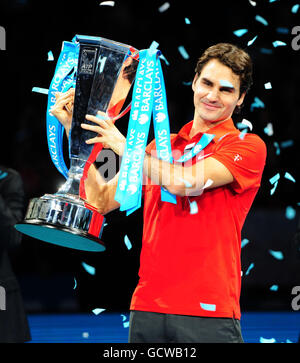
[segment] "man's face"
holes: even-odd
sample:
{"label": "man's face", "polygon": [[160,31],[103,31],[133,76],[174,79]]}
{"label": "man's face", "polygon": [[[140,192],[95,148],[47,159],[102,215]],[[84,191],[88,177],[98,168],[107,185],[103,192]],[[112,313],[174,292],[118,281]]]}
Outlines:
{"label": "man's face", "polygon": [[245,92],[239,97],[240,89],[240,80],[238,75],[234,74],[230,68],[224,65],[216,59],[211,59],[203,68],[200,75],[196,75],[193,82],[192,87],[194,94],[195,118],[199,119],[199,121],[213,122],[222,121],[230,118],[236,106],[240,106],[244,100]]}

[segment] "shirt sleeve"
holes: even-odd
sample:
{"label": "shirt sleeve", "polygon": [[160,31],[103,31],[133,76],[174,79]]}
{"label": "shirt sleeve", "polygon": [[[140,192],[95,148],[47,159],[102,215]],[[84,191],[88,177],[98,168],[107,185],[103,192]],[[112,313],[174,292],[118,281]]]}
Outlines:
{"label": "shirt sleeve", "polygon": [[254,134],[246,134],[242,140],[238,135],[224,137],[217,145],[214,153],[211,157],[215,158],[225,166],[231,173],[234,178],[234,180],[231,185],[235,192],[240,193],[248,189],[259,187],[261,182],[262,175],[266,160],[267,150],[264,141],[258,136]]}

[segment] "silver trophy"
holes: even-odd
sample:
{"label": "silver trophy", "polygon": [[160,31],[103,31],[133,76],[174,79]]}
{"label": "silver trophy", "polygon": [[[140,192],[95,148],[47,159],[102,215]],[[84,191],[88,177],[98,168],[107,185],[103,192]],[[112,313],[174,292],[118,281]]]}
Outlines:
{"label": "silver trophy", "polygon": [[55,195],[47,194],[39,198],[31,198],[24,220],[20,223],[16,224],[15,228],[20,232],[43,241],[70,248],[86,251],[105,251],[105,246],[101,239],[105,218],[97,211],[95,207],[87,203],[85,199],[84,178],[90,165],[96,158],[102,148],[101,144],[91,145],[84,143],[87,139],[95,137],[95,133],[81,128],[81,123],[89,123],[85,118],[86,114],[97,115],[98,111],[114,121],[121,117],[130,109],[130,105],[122,111],[125,101],[135,77],[138,61],[138,51],[133,47],[103,38],[76,35],[80,47],[79,52],[72,122],[69,138],[70,167],[67,180]]}

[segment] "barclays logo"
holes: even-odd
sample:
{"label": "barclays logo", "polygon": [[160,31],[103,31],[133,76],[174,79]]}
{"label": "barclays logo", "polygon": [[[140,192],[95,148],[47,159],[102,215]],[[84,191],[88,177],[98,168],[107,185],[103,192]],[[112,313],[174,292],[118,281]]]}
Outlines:
{"label": "barclays logo", "polygon": [[6,32],[4,27],[0,26],[0,50],[6,50]]}

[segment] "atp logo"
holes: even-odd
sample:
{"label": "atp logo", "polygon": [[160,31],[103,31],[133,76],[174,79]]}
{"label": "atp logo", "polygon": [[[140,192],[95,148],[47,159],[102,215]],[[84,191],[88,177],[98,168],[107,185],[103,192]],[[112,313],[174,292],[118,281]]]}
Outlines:
{"label": "atp logo", "polygon": [[0,50],[6,50],[6,32],[4,27],[0,26]]}

